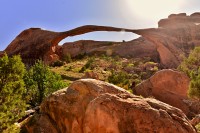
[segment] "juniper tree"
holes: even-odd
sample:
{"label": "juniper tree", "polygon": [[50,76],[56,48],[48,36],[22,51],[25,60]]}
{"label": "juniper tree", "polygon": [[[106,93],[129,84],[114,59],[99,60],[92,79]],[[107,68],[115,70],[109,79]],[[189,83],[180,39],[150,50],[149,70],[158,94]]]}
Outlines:
{"label": "juniper tree", "polygon": [[14,56],[10,58],[6,55],[3,56],[5,57],[0,58],[0,132],[4,132],[3,131],[8,129],[9,128],[18,120],[22,117],[24,113],[26,108],[26,104],[24,99],[23,98],[23,94],[24,94],[26,90],[25,90],[23,78],[25,72],[25,68],[24,65],[21,60],[20,56]]}
{"label": "juniper tree", "polygon": [[26,83],[28,101],[30,105],[35,106],[39,105],[43,100],[46,97],[53,92],[66,86],[66,83],[62,81],[61,76],[51,71],[49,67],[46,65],[40,60],[38,60],[27,72],[24,77],[25,85]]}
{"label": "juniper tree", "polygon": [[180,66],[179,65],[178,69],[184,72],[189,76],[191,80],[190,85],[188,92],[188,95],[191,97],[200,99],[200,47],[195,47],[195,49],[190,53],[189,57],[184,59]]}

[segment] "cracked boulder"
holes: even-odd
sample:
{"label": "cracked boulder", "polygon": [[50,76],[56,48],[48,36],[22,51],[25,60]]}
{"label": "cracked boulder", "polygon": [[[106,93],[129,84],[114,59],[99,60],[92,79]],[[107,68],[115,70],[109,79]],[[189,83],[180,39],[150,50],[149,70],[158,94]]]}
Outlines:
{"label": "cracked boulder", "polygon": [[[72,85],[65,89],[60,90],[54,93],[45,100],[42,104],[39,113],[34,115],[24,126],[24,131],[31,132],[37,131],[47,133],[53,132],[64,133],[123,133],[156,133],[154,132],[163,133],[165,132],[170,133],[194,133],[196,132],[192,125],[190,124],[188,119],[183,112],[179,109],[154,99],[150,98],[144,98],[131,94],[123,89],[113,85],[105,82],[92,79],[80,79],[82,80],[75,81]],[[43,118],[43,122],[39,120]],[[45,125],[49,123],[49,126]],[[33,117],[38,116],[40,117]],[[31,119],[36,118],[33,120]]]}

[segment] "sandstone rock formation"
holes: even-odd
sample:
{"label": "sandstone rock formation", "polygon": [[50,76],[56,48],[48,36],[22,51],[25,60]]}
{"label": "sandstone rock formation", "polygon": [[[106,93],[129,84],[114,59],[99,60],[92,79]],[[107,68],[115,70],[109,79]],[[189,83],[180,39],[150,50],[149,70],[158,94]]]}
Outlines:
{"label": "sandstone rock formation", "polygon": [[135,90],[135,94],[144,96],[145,97],[152,97],[152,96],[161,101],[171,105],[180,109],[188,116],[191,117],[195,115],[196,114],[200,113],[200,106],[199,102],[195,100],[189,99],[187,95],[187,91],[189,87],[189,78],[184,74],[180,72],[166,69],[167,70],[162,70],[158,72],[154,75],[137,86],[136,86]]}
{"label": "sandstone rock formation", "polygon": [[73,57],[81,54],[88,53],[86,54],[95,53],[106,53],[107,50],[110,49],[112,50],[114,54],[118,54],[122,56],[126,56],[143,57],[145,56],[150,57],[156,60],[158,58],[158,54],[156,51],[156,47],[150,42],[144,39],[139,39],[129,42],[123,42],[120,46],[115,44],[111,45],[110,42],[85,41],[80,41],[72,43],[67,43],[62,46],[58,46],[58,43],[65,38],[68,37],[95,31],[115,31],[119,32],[124,31],[131,32],[135,30],[118,28],[102,26],[97,26],[89,25],[87,26],[83,26],[69,31],[61,32],[55,32],[51,31],[43,30],[39,28],[31,28],[24,31],[18,35],[4,51],[9,55],[20,54],[22,58],[25,63],[32,64],[37,59],[42,59],[48,64],[53,62],[64,56],[69,53]]}
{"label": "sandstone rock formation", "polygon": [[[158,28],[143,29],[137,30],[118,28],[103,26],[95,26],[91,25],[79,27],[75,29],[63,32],[55,32],[44,30],[37,28],[31,28],[24,31],[14,39],[11,43],[4,51],[9,55],[20,54],[25,62],[28,63],[34,62],[35,59],[43,59],[46,63],[50,63],[56,60],[69,53],[74,56],[84,53],[90,54],[91,53],[104,53],[108,50],[112,50],[111,54],[134,58],[135,57],[149,57],[158,62],[165,68],[176,68],[179,64],[182,59],[182,56],[189,54],[190,50],[196,46],[200,46],[200,13],[195,13],[188,17],[184,12],[180,14],[174,14],[170,15],[167,19],[163,19],[158,22]],[[72,43],[67,43],[62,46],[58,46],[58,43],[66,37],[78,35],[96,31],[113,31],[120,32],[122,31],[134,33],[143,36],[140,38],[132,41],[126,42],[114,42],[110,43],[106,42],[86,41],[80,41]]]}
{"label": "sandstone rock formation", "polygon": [[100,81],[93,79],[83,79],[74,82],[71,86],[66,89],[60,90],[54,93],[50,96],[42,103],[41,108],[39,114],[35,114],[24,127],[26,131],[30,133],[34,132],[63,133],[136,133],[152,133],[157,132],[162,133],[166,132],[171,133],[194,133],[196,132],[185,115],[182,111],[176,108],[151,98],[146,98],[146,99],[133,95],[118,87],[111,84]]}

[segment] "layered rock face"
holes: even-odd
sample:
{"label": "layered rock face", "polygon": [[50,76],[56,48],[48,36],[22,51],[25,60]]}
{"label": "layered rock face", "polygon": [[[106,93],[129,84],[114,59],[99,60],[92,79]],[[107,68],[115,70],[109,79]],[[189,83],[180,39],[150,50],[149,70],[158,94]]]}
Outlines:
{"label": "layered rock face", "polygon": [[[91,25],[79,27],[75,29],[63,32],[55,32],[43,30],[38,28],[34,28],[28,29],[24,31],[12,41],[10,45],[4,50],[9,55],[20,54],[25,62],[32,62],[36,59],[43,59],[45,62],[50,63],[64,56],[69,53],[74,56],[84,53],[90,54],[91,53],[106,53],[107,50],[110,50],[112,55],[117,55],[125,57],[149,57],[158,62],[165,68],[176,68],[181,61],[183,56],[187,56],[191,50],[196,46],[200,46],[200,17],[199,13],[195,13],[189,16],[184,13],[179,14],[174,14],[170,15],[167,19],[163,19],[158,22],[158,28],[143,29],[137,30],[111,27],[103,26],[95,26]],[[86,41],[80,41],[72,43],[67,43],[62,46],[58,46],[58,43],[65,38],[70,36],[74,36],[95,31],[114,31],[119,32],[123,31],[127,32],[131,32],[142,36],[141,38],[131,41],[127,42],[113,42],[108,44],[108,42]]]}
{"label": "layered rock face", "polygon": [[189,117],[191,117],[195,115],[200,113],[200,106],[199,101],[197,101],[193,99],[189,99],[187,95],[187,93],[189,86],[189,78],[184,74],[180,72],[166,69],[167,70],[162,70],[158,72],[154,75],[137,86],[136,86],[135,90],[135,94],[144,96],[145,97],[154,97],[159,100],[166,103],[171,105],[180,109]]}
{"label": "layered rock face", "polygon": [[157,132],[162,133],[166,132],[171,133],[195,133],[196,131],[189,122],[187,118],[184,113],[180,110],[176,108],[151,98],[143,98],[133,95],[118,87],[104,82],[92,79],[83,79],[74,82],[71,86],[66,89],[60,90],[54,93],[50,96],[42,103],[41,108],[39,114],[35,114],[24,127],[27,132],[33,132],[74,133],[102,133],[106,132],[113,133],[153,133]]}

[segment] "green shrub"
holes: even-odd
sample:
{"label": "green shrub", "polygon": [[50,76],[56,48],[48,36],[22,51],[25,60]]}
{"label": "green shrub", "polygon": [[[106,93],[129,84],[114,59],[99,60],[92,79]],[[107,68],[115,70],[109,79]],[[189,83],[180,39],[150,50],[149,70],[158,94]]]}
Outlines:
{"label": "green shrub", "polygon": [[154,66],[153,71],[156,72],[160,69],[156,66]]}
{"label": "green shrub", "polygon": [[121,72],[123,71],[117,72],[116,72],[112,70],[111,73],[111,74],[108,78],[108,82],[111,83],[115,84],[116,85],[125,89],[128,89],[130,85],[129,76],[126,72]]}
{"label": "green shrub", "polygon": [[190,83],[190,87],[188,91],[188,95],[191,97],[196,98],[200,98],[200,68],[199,66],[199,71],[198,72],[192,71],[190,72],[190,76],[191,80]]}
{"label": "green shrub", "polygon": [[79,72],[82,73],[86,70],[86,67],[84,65]]}
{"label": "green shrub", "polygon": [[109,61],[113,60],[112,57],[108,56],[109,55],[102,54],[100,58],[104,60]]}
{"label": "green shrub", "polygon": [[86,53],[82,53],[76,56],[75,55],[75,59],[83,59],[86,55]]}
{"label": "green shrub", "polygon": [[59,67],[64,65],[64,62],[63,62],[59,60],[55,61],[54,64],[53,62],[51,66],[54,67]]}
{"label": "green shrub", "polygon": [[200,47],[196,47],[190,54],[188,58],[185,58],[181,64],[179,65],[178,69],[184,72],[189,76],[190,76],[190,74],[192,71],[196,73],[197,73],[200,65]]}
{"label": "green shrub", "polygon": [[137,74],[132,74],[132,78],[135,79],[139,78],[139,75]]}
{"label": "green shrub", "polygon": [[94,61],[94,58],[90,58],[87,62],[81,69],[79,72],[81,72],[81,73],[88,69],[93,69],[92,65]]}
{"label": "green shrub", "polygon": [[178,68],[180,70],[184,72],[189,76],[191,80],[189,89],[188,94],[190,97],[197,98],[199,99],[200,97],[200,47],[196,47],[190,54],[188,58],[185,58]]}
{"label": "green shrub", "polygon": [[143,81],[139,78],[135,79],[134,78],[134,82],[136,83],[136,86],[142,82]]}
{"label": "green shrub", "polygon": [[148,62],[147,63],[147,64],[156,65],[157,63],[150,61]]}
{"label": "green shrub", "polygon": [[26,85],[27,91],[27,101],[28,101],[30,105],[35,106],[39,105],[42,101],[42,100],[53,92],[57,90],[65,87],[67,85],[61,80],[61,76],[51,71],[48,66],[45,65],[42,61],[38,60],[30,69],[26,74],[25,73],[24,80]]}
{"label": "green shrub", "polygon": [[71,63],[72,61],[72,60],[71,56],[68,52],[63,58],[64,61],[68,63]]}
{"label": "green shrub", "polygon": [[200,123],[196,125],[195,128],[196,128],[198,133],[200,133]]}
{"label": "green shrub", "polygon": [[66,71],[71,71],[72,70],[72,66],[68,66],[66,67],[65,68]]}
{"label": "green shrub", "polygon": [[27,106],[23,98],[24,94],[25,94],[26,90],[24,87],[24,83],[23,78],[25,71],[25,67],[21,60],[20,56],[14,56],[10,59],[6,54],[4,57],[0,58],[0,132],[4,132],[8,131],[11,132],[15,132],[13,128],[13,124],[23,116],[26,108]]}
{"label": "green shrub", "polygon": [[134,64],[132,63],[130,63],[126,66],[130,67],[134,67]]}

